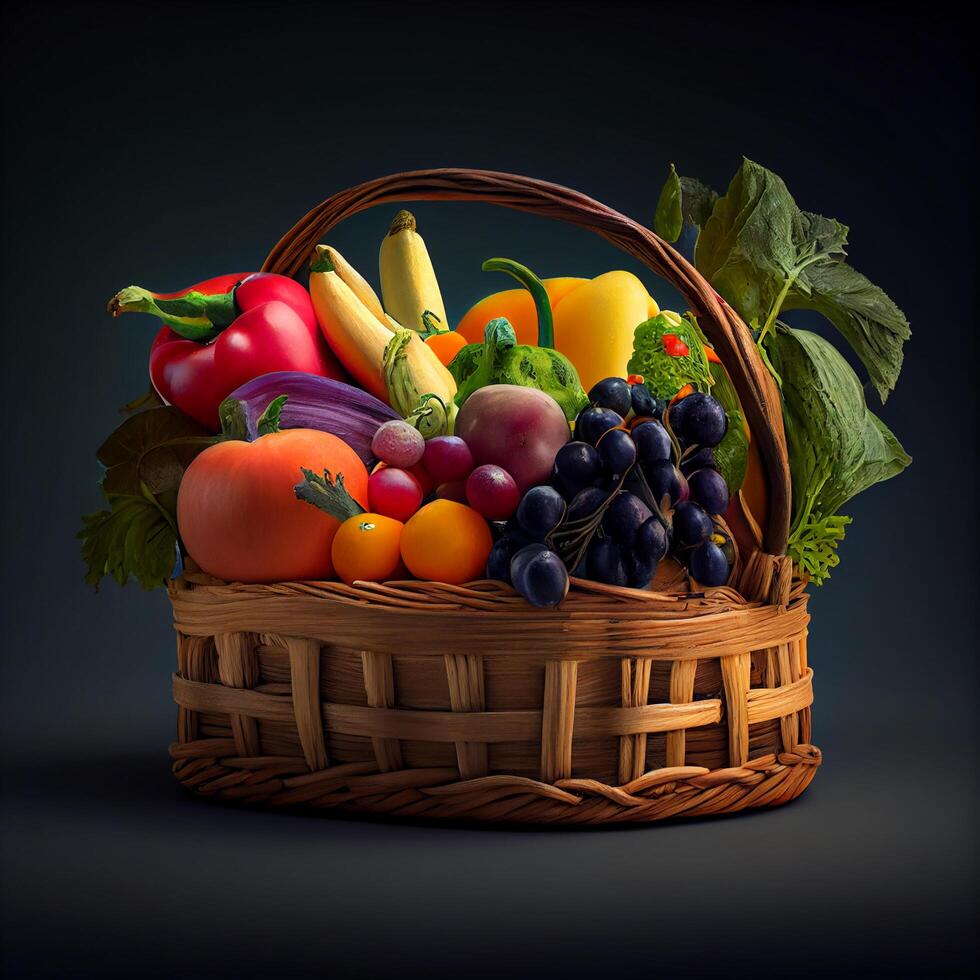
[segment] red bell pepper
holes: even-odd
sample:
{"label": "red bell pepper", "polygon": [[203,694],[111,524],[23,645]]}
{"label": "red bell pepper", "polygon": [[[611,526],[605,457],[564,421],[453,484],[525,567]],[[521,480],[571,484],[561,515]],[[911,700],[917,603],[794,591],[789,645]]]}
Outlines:
{"label": "red bell pepper", "polygon": [[218,276],[179,293],[159,294],[132,285],[118,293],[108,304],[114,316],[131,311],[152,313],[165,321],[151,347],[149,368],[151,380],[161,397],[216,433],[220,428],[218,406],[235,388],[256,377],[273,371],[300,371],[341,380],[349,379],[322,337],[308,292],[303,286],[288,277],[267,273]]}

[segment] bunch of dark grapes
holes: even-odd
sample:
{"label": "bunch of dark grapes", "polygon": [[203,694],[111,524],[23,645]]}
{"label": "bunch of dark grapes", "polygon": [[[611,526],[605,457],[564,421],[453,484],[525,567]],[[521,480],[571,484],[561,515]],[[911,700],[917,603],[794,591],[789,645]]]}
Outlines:
{"label": "bunch of dark grapes", "polygon": [[725,435],[728,420],[720,403],[710,395],[695,393],[670,404],[654,399],[645,385],[608,377],[590,390],[590,404],[577,416],[574,439],[557,453],[550,484],[531,488],[522,497],[514,519],[498,526],[498,538],[488,559],[487,576],[508,582],[534,606],[554,606],[568,593],[569,575],[618,586],[647,588],[660,561],[669,554],[687,567],[692,578],[703,586],[719,586],[727,582],[735,555],[730,538],[714,518],[726,510],[730,492],[716,466],[712,451]]}

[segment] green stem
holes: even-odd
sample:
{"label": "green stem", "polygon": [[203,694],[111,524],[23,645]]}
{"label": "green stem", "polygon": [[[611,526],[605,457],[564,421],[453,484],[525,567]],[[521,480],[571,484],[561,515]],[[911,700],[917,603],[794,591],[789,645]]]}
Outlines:
{"label": "green stem", "polygon": [[236,319],[238,312],[235,302],[234,290],[224,294],[208,295],[193,291],[171,298],[163,298],[141,287],[129,286],[119,292],[109,301],[108,310],[115,316],[128,312],[140,312],[152,314],[160,318],[176,333],[183,338],[205,344],[213,339]]}
{"label": "green stem", "polygon": [[525,287],[531,294],[535,304],[538,321],[538,347],[554,349],[554,336],[552,307],[546,290],[541,280],[529,269],[513,260],[499,257],[486,260],[482,266],[483,271],[499,271],[508,273]]}

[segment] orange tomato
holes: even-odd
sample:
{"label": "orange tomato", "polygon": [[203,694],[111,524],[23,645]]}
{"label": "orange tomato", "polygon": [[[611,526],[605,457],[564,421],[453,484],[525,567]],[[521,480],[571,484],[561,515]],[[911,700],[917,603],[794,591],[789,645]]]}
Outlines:
{"label": "orange tomato", "polygon": [[467,342],[463,336],[456,331],[444,331],[431,335],[424,341],[436,354],[442,364],[447,367]]}
{"label": "orange tomato", "polygon": [[406,524],[401,539],[401,556],[409,571],[419,579],[459,584],[484,577],[487,559],[492,546],[492,538],[486,521],[480,514],[466,505],[445,499],[438,499],[422,507]]}
{"label": "orange tomato", "polygon": [[404,526],[401,522],[380,514],[368,512],[348,519],[338,529],[332,543],[331,553],[335,571],[344,582],[351,586],[355,581],[372,581],[381,582],[391,579],[401,567],[400,544]]}
{"label": "orange tomato", "polygon": [[[538,330],[537,315],[533,299],[528,291],[522,288],[501,291],[486,297],[478,302],[467,312],[459,323],[456,332],[468,343],[483,343],[486,324],[496,317],[505,317],[514,329],[518,344],[538,345]],[[542,280],[554,309],[565,296],[576,288],[589,280],[575,277],[561,277]]]}
{"label": "orange tomato", "polygon": [[302,480],[301,466],[320,474],[327,468],[334,477],[342,472],[347,490],[363,506],[367,506],[367,470],[353,449],[337,437],[317,430],[292,429],[266,435],[250,443],[236,440],[218,443],[205,449],[188,467],[181,482],[177,502],[178,527],[187,552],[206,573],[227,581],[266,582],[332,578],[331,544],[341,521],[296,498],[293,487]]}

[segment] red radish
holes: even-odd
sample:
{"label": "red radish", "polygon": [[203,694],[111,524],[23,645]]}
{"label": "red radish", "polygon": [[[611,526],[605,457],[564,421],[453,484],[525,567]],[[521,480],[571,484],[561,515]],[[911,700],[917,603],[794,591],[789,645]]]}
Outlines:
{"label": "red radish", "polygon": [[440,499],[445,499],[465,504],[467,503],[466,481],[460,480],[440,484],[436,491],[436,497]]}
{"label": "red radish", "polygon": [[408,471],[391,466],[376,470],[370,477],[368,483],[369,510],[400,521],[407,521],[419,508],[423,498],[423,492],[418,480]]}
{"label": "red radish", "polygon": [[520,501],[520,491],[514,478],[502,467],[491,464],[486,464],[476,468],[470,475],[466,482],[466,496],[468,504],[489,520],[505,520],[513,516]]}
{"label": "red radish", "polygon": [[437,483],[444,483],[465,480],[474,467],[473,455],[465,441],[457,436],[437,436],[426,441],[422,463]]}

